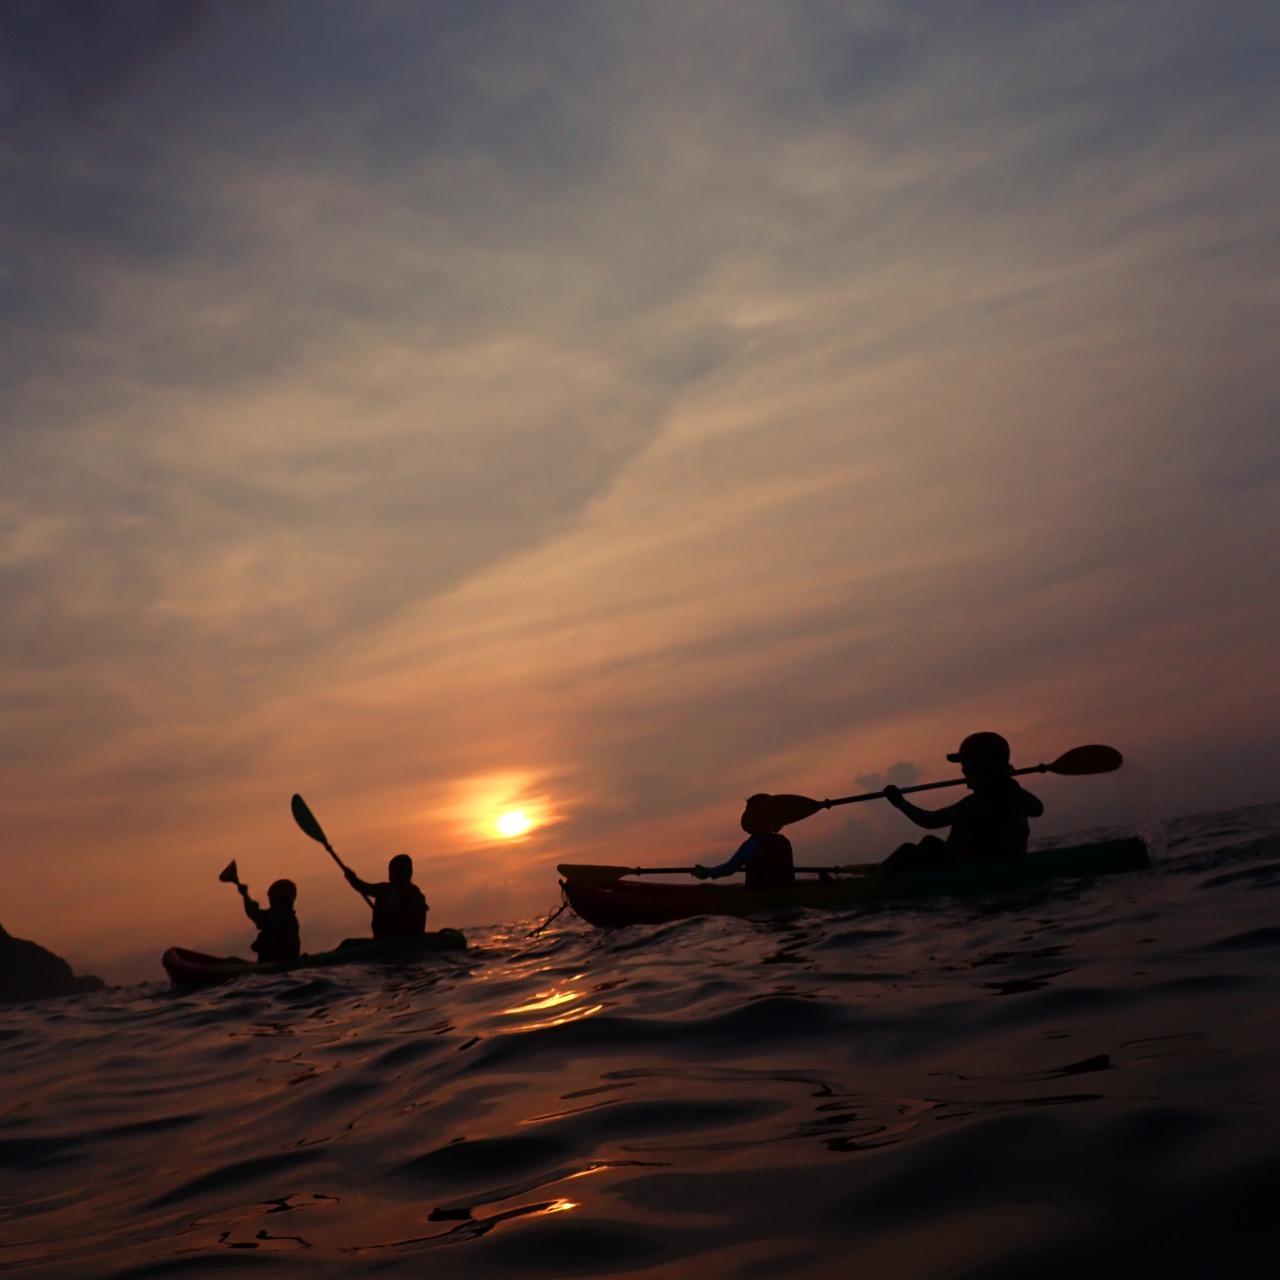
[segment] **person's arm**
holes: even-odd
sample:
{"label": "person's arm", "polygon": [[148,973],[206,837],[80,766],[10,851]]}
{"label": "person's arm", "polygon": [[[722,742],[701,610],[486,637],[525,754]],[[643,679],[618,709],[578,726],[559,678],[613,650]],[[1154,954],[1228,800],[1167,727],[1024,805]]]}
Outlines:
{"label": "person's arm", "polygon": [[1024,801],[1024,811],[1029,818],[1038,818],[1044,815],[1044,806],[1041,800],[1032,793],[1023,789]]}
{"label": "person's arm", "polygon": [[716,879],[745,870],[750,858],[750,846],[753,838],[749,836],[748,840],[744,841],[730,858],[722,864],[709,868],[700,866],[696,867],[693,873],[699,879],[711,878]]}
{"label": "person's arm", "polygon": [[349,868],[343,868],[348,883],[359,893],[366,896],[373,896],[377,887],[376,885],[362,880]]}
{"label": "person's arm", "polygon": [[245,914],[257,928],[263,928],[263,917],[267,914],[249,895],[247,888],[243,884],[240,888]]}
{"label": "person's arm", "polygon": [[928,830],[932,830],[952,826],[960,815],[963,800],[943,809],[933,811],[921,808],[907,801],[896,786],[889,785],[883,789],[885,799],[917,825]]}

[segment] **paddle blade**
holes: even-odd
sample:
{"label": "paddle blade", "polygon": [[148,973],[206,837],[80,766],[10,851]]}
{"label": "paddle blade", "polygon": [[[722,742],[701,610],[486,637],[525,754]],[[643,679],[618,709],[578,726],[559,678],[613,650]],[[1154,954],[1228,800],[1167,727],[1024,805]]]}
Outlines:
{"label": "paddle blade", "polygon": [[312,839],[328,847],[328,842],[322,828],[301,796],[295,793],[291,801],[291,807],[293,818],[302,831]]}
{"label": "paddle blade", "polygon": [[238,884],[239,880],[238,876],[237,863],[233,860],[220,874],[218,878],[220,882]]}
{"label": "paddle blade", "polygon": [[1047,766],[1047,771],[1063,776],[1081,776],[1111,772],[1120,768],[1123,763],[1123,756],[1117,749],[1104,745],[1086,745],[1069,750]]}
{"label": "paddle blade", "polygon": [[776,830],[783,826],[802,820],[828,807],[825,801],[818,801],[804,796],[787,794],[769,795],[758,795],[747,802],[742,818],[744,829]]}
{"label": "paddle blade", "polygon": [[562,878],[581,884],[591,885],[612,883],[633,872],[633,868],[605,865],[583,864],[558,864],[557,869]]}

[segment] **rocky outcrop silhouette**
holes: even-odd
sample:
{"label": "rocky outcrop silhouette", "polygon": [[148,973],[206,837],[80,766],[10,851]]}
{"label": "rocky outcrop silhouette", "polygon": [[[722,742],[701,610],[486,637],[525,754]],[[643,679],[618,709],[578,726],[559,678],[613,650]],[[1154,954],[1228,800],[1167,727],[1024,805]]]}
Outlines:
{"label": "rocky outcrop silhouette", "polygon": [[75,975],[70,965],[63,959],[35,942],[13,937],[0,924],[0,1002],[22,1002],[98,990],[105,986],[101,979],[88,975]]}

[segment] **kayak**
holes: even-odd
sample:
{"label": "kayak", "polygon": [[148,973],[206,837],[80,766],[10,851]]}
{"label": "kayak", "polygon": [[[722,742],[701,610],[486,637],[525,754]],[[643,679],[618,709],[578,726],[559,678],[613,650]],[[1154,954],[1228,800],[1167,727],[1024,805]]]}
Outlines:
{"label": "kayak", "polygon": [[296,961],[261,963],[236,957],[216,957],[180,947],[169,948],[162,956],[162,964],[175,987],[189,989],[211,986],[248,974],[267,975],[286,973],[304,969],[377,962],[404,963],[432,953],[463,950],[467,947],[466,938],[459,930],[447,928],[406,938],[356,940],[331,951],[302,955]]}
{"label": "kayak", "polygon": [[587,922],[602,927],[660,923],[703,915],[747,916],[782,909],[830,909],[934,896],[999,893],[1030,888],[1057,877],[1086,877],[1145,869],[1150,863],[1145,841],[1137,836],[1031,853],[1024,856],[953,867],[881,875],[875,872],[852,876],[804,879],[782,889],[749,891],[741,885],[653,883],[622,879],[603,883],[567,878],[561,882],[564,894],[576,913]]}

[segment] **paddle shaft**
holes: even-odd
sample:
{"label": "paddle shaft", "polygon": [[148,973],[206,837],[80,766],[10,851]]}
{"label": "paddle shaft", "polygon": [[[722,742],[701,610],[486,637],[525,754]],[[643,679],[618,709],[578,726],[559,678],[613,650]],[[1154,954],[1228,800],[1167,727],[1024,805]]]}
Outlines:
{"label": "paddle shaft", "polygon": [[[340,869],[346,874],[353,874],[337,854],[330,844],[326,840],[321,842],[323,846]],[[372,909],[374,903],[372,898],[362,890],[358,890],[361,896]]]}
{"label": "paddle shaft", "polygon": [[336,853],[336,852],[327,842],[322,842],[325,849],[334,861],[345,874],[350,870],[346,865]]}
{"label": "paddle shaft", "polygon": [[[749,831],[776,830],[835,806],[886,797],[884,788],[877,791],[832,799],[817,800],[803,795],[773,795],[759,794],[748,799],[742,825]],[[1111,772],[1122,766],[1123,756],[1115,748],[1099,744],[1071,748],[1052,762],[1010,771],[1008,776],[1019,776],[1031,773],[1051,773],[1064,776],[1081,776]],[[966,779],[954,778],[937,782],[917,784],[900,789],[903,794],[968,784]]]}
{"label": "paddle shaft", "polygon": [[[913,793],[957,786],[966,784],[966,779],[962,777],[928,783],[912,785],[899,788],[901,794]],[[878,791],[822,801],[823,807],[830,807],[869,800],[884,798],[886,793],[883,789]],[[1012,770],[1009,776],[1022,776],[1034,773],[1045,773],[1050,771],[1050,765],[1043,763],[1033,766]]]}
{"label": "paddle shaft", "polygon": [[[590,873],[610,872],[618,879],[628,876],[693,874],[696,867],[623,867],[585,866],[581,869]],[[865,873],[874,870],[880,863],[853,864],[816,866],[800,866],[792,868],[795,873],[821,874],[826,873]],[[561,867],[561,873],[570,879],[574,878],[572,868]]]}
{"label": "paddle shaft", "polygon": [[[328,841],[322,828],[301,796],[294,794],[291,803],[291,810],[296,823],[303,832],[322,846],[346,876],[352,874]],[[362,890],[357,890],[368,905],[372,908],[374,904],[373,899]]]}

